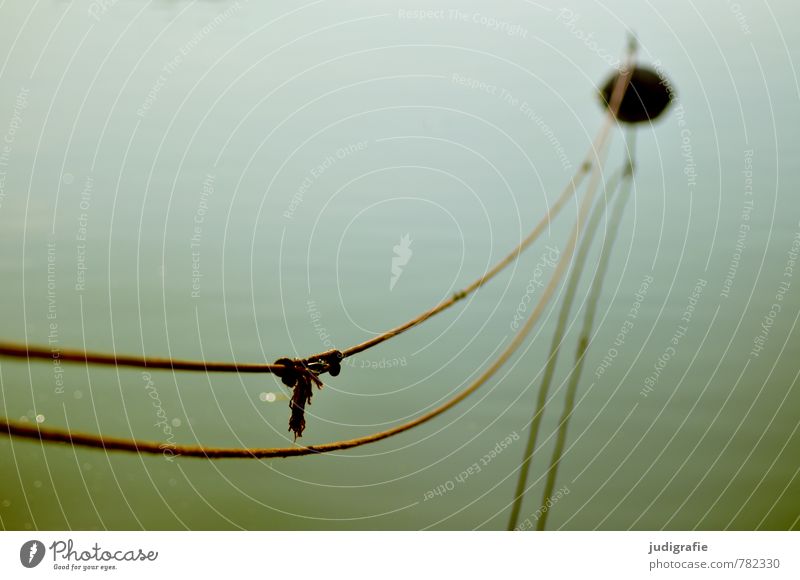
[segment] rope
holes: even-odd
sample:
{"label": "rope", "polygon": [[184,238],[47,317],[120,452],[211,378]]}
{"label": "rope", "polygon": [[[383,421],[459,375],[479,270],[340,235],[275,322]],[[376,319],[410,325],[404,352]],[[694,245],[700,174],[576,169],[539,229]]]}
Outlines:
{"label": "rope", "polygon": [[302,359],[280,358],[272,364],[215,362],[120,355],[64,349],[58,349],[0,341],[0,356],[29,359],[57,360],[61,362],[133,367],[139,368],[213,372],[271,373],[280,377],[285,384],[294,390],[290,403],[289,430],[293,432],[295,439],[302,436],[305,426],[305,408],[313,396],[312,382],[320,389],[324,384],[317,377],[327,371],[332,376],[338,376],[343,358],[355,355],[390,339],[424,322],[468,296],[493,278],[511,263],[529,246],[536,240],[559,212],[580,184],[591,167],[591,156],[587,157],[576,173],[545,215],[528,235],[504,258],[483,275],[461,291],[456,292],[448,299],[403,324],[344,351],[330,350]]}
{"label": "rope", "polygon": [[551,221],[560,211],[566,202],[576,191],[592,166],[591,151],[569,183],[563,190],[552,206],[536,226],[520,244],[482,276],[460,291],[456,292],[448,299],[411,320],[384,333],[347,349],[342,353],[346,357],[352,356],[375,346],[400,334],[422,323],[468,296],[492,279],[513,261],[538,238]]}
{"label": "rope", "polygon": [[619,172],[610,181],[613,185],[606,187],[609,192],[595,208],[588,224],[577,253],[575,263],[568,281],[551,344],[550,351],[538,395],[535,409],[531,422],[528,440],[524,452],[508,525],[509,530],[515,529],[527,489],[527,481],[540,427],[550,388],[553,379],[569,316],[585,261],[594,235],[600,222],[600,219],[605,212],[608,199],[613,196],[618,188],[623,173]]}
{"label": "rope", "polygon": [[[67,349],[54,350],[48,347],[0,341],[0,356],[30,359],[57,359],[61,362],[78,363],[157,369],[215,372],[264,373],[280,374],[287,367],[277,362],[273,364],[226,362],[214,362],[152,357],[120,355]],[[342,351],[334,350],[322,352],[303,359],[307,362],[337,357],[341,360],[364,351],[390,339],[424,322],[465,298],[495,277],[533,243],[556,216],[579,186],[593,165],[589,156],[582,164],[551,207],[528,235],[507,255],[482,276],[463,289],[437,305],[406,322],[377,336]]]}
{"label": "rope", "polygon": [[[0,418],[0,434],[39,440],[43,442],[56,442],[87,447],[152,454],[164,454],[168,448],[171,454],[189,457],[220,458],[255,458],[260,459],[309,455],[347,449],[378,441],[404,432],[433,419],[462,401],[486,382],[508,359],[522,343],[543,311],[565,269],[575,242],[570,240],[547,287],[525,324],[516,334],[512,341],[483,373],[465,389],[438,407],[411,421],[396,427],[364,437],[319,445],[283,448],[216,448],[197,446],[184,446],[71,432],[67,430],[29,425]],[[299,388],[303,394],[298,395],[298,387],[292,399],[292,417],[290,421],[290,430],[303,432],[304,422],[292,425],[291,421],[295,420],[295,405],[301,408],[310,397],[310,385],[302,377],[301,365],[289,366],[288,362],[280,368],[292,368],[283,381],[304,383]]]}
{"label": "rope", "polygon": [[[573,269],[568,282],[551,345],[550,355],[548,359],[540,388],[525,450],[523,456],[508,525],[508,530],[515,530],[518,521],[527,486],[528,475],[549,390],[554,373],[569,313],[590,245],[601,216],[605,210],[607,198],[596,208],[583,236]],[[633,63],[636,46],[632,41],[627,62],[615,84],[609,108],[615,114],[620,104],[622,96],[626,91],[631,72],[634,68]],[[617,189],[616,182],[611,194]],[[620,85],[624,85],[620,93]]]}
{"label": "rope", "polygon": [[333,351],[336,355],[330,359],[307,361],[296,359],[283,358],[276,361],[276,365],[282,365],[282,370],[276,372],[284,384],[293,389],[293,395],[290,401],[291,416],[289,422],[289,430],[294,432],[295,440],[302,435],[305,428],[305,406],[310,403],[313,393],[312,384],[320,388],[324,385],[317,375],[325,370],[333,376],[339,375],[340,369],[340,361],[342,357],[340,351]]}
{"label": "rope", "polygon": [[313,396],[312,383],[320,389],[323,385],[318,376],[326,372],[334,376],[339,375],[342,360],[366,350],[392,338],[424,322],[463,299],[493,278],[513,261],[538,238],[582,182],[591,165],[591,158],[587,156],[575,175],[537,225],[517,247],[482,276],[461,291],[456,292],[448,299],[405,323],[371,339],[343,351],[330,350],[302,359],[280,358],[272,364],[215,362],[132,356],[80,351],[68,349],[62,350],[0,341],[0,356],[33,359],[57,360],[62,362],[134,367],[140,368],[214,372],[271,373],[281,378],[283,383],[293,389],[290,408],[289,430],[294,433],[295,440],[302,435],[305,428],[305,408]]}
{"label": "rope", "polygon": [[[619,77],[612,94],[604,123],[587,158],[578,171],[577,177],[580,182],[588,170],[592,168],[592,176],[580,207],[578,217],[555,269],[535,308],[509,344],[486,370],[465,389],[428,413],[399,426],[363,437],[318,445],[283,448],[228,448],[178,445],[79,433],[61,429],[29,425],[0,418],[0,434],[38,440],[42,442],[56,442],[87,447],[140,453],[161,454],[169,450],[175,455],[209,458],[271,458],[310,455],[352,448],[382,440],[401,433],[427,422],[448,410],[466,398],[491,378],[519,347],[535,325],[553,294],[571,259],[581,232],[581,227],[590,209],[600,177],[600,169],[605,158],[609,133],[622,98],[628,86],[629,72],[624,72]],[[450,299],[403,325],[344,351],[330,351],[301,360],[280,359],[273,365],[262,365],[262,372],[277,372],[284,382],[288,380],[295,386],[298,382],[312,380],[308,375],[317,375],[316,368],[323,372],[339,371],[338,365],[330,363],[365,350],[415,326],[458,301],[485,283],[517,257],[521,251],[536,239],[550,219],[565,203],[569,192],[575,191],[577,185],[574,177],[552,208],[522,243],[510,254],[465,290],[454,294]],[[146,358],[120,357],[113,355],[91,355],[103,364],[115,364],[121,358],[132,366],[145,366]],[[208,369],[208,362],[181,361],[187,365],[186,370]],[[54,353],[48,349],[33,349],[38,358],[52,359]],[[307,392],[295,402],[296,390],[291,404],[306,403],[311,399]],[[631,61],[636,47],[630,45],[628,57]],[[232,363],[214,363],[222,366],[213,370],[230,370],[224,367]],[[591,164],[592,152],[596,152],[597,164]],[[33,350],[25,346],[16,348],[29,353]],[[159,359],[162,364],[173,363],[172,359]],[[153,366],[149,368],[176,368],[173,366]],[[88,353],[83,353],[83,362],[88,362]],[[187,368],[195,365],[202,365],[201,369]],[[294,424],[302,432],[303,424]]]}
{"label": "rope", "polygon": [[[577,390],[585,361],[585,354],[588,348],[595,315],[612,248],[616,239],[624,209],[630,194],[635,163],[633,158],[635,151],[635,132],[631,131],[629,148],[631,157],[625,171],[623,188],[614,206],[605,234],[604,242],[598,264],[587,301],[587,306],[575,356],[575,363],[566,392],[564,408],[561,417],[555,446],[553,451],[543,494],[543,504],[552,495],[565,445],[568,426],[573,412]],[[537,522],[537,529],[544,531],[549,511],[548,509]]]}
{"label": "rope", "polygon": [[[238,363],[201,361],[151,357],[142,357],[99,353],[67,349],[54,349],[0,341],[0,356],[29,359],[56,359],[62,362],[145,368],[152,370],[157,369],[216,372],[271,373],[279,374],[287,368],[282,364]],[[314,355],[305,360],[312,364],[316,361],[323,361],[341,357],[341,352],[334,350]]]}

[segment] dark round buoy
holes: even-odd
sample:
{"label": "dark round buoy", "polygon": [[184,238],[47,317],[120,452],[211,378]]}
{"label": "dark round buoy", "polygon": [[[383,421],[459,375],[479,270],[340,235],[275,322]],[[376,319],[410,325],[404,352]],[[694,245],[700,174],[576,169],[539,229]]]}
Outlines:
{"label": "dark round buoy", "polygon": [[[664,78],[651,69],[637,65],[633,71],[625,94],[620,105],[617,115],[618,120],[625,123],[637,123],[654,120],[661,115],[671,102],[673,95],[671,84]],[[616,71],[604,84],[600,93],[603,105],[608,107],[612,92],[620,73]]]}

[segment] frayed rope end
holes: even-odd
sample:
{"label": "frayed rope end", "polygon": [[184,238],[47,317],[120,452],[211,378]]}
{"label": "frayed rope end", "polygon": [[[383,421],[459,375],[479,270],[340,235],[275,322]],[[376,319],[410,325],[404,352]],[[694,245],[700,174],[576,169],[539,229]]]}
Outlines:
{"label": "frayed rope end", "polygon": [[284,384],[293,389],[293,393],[290,402],[290,417],[288,430],[293,432],[295,440],[303,434],[306,425],[305,412],[306,405],[310,405],[313,394],[313,384],[322,389],[323,382],[319,379],[319,375],[326,372],[333,376],[337,376],[341,369],[342,353],[336,349],[310,359],[303,360],[284,358],[277,359],[274,364],[285,367],[283,370],[274,373],[281,378]]}

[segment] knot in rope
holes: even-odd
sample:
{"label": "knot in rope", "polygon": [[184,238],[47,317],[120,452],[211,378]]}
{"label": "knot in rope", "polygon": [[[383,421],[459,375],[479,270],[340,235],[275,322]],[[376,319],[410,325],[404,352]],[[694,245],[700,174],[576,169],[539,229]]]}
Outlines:
{"label": "knot in rope", "polygon": [[323,382],[318,378],[320,374],[327,372],[332,376],[337,376],[341,369],[342,352],[336,350],[332,350],[306,359],[280,358],[273,363],[284,368],[273,372],[279,377],[285,385],[293,389],[290,405],[291,412],[288,430],[294,433],[295,440],[302,435],[305,428],[305,406],[311,404],[313,393],[312,385],[322,388]]}
{"label": "knot in rope", "polygon": [[332,376],[338,376],[341,370],[341,362],[344,357],[341,351],[333,349],[308,358],[304,361],[307,368],[317,375],[321,374],[326,372]]}

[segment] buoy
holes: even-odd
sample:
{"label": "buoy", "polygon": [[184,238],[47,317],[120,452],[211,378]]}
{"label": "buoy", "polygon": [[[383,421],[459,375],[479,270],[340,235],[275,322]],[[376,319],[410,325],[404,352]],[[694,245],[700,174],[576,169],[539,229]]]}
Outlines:
{"label": "buoy", "polygon": [[[633,71],[626,91],[623,97],[616,117],[620,122],[632,124],[655,120],[665,111],[674,96],[671,83],[652,69],[641,66],[636,66]],[[607,109],[614,86],[621,73],[615,72],[604,84],[600,92],[602,103]]]}

